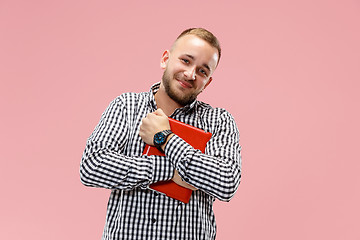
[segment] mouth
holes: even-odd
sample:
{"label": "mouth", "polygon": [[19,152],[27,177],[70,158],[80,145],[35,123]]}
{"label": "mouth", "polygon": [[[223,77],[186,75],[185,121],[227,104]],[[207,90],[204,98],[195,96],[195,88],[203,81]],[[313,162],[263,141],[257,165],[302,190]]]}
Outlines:
{"label": "mouth", "polygon": [[192,88],[193,87],[192,84],[184,80],[180,79],[176,79],[183,88]]}

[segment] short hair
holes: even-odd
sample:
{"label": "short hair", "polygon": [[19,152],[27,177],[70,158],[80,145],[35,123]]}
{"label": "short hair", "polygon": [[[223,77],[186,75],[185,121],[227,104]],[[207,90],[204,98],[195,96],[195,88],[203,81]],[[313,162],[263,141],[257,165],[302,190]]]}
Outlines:
{"label": "short hair", "polygon": [[194,35],[205,41],[218,50],[218,60],[217,64],[219,63],[221,55],[221,50],[220,43],[214,34],[213,34],[209,31],[203,28],[190,28],[185,30],[177,37],[177,38],[175,42],[180,38],[186,35]]}

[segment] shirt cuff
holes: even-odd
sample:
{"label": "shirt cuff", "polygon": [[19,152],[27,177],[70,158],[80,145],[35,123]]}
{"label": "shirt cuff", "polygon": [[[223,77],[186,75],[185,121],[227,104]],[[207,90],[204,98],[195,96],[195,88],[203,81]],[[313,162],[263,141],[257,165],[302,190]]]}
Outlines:
{"label": "shirt cuff", "polygon": [[152,184],[153,183],[161,181],[166,181],[172,179],[172,178],[174,174],[174,168],[171,163],[171,162],[167,160],[164,156],[160,156],[154,155],[151,157],[154,157],[153,162],[152,180]]}
{"label": "shirt cuff", "polygon": [[184,165],[186,165],[187,159],[191,159],[191,150],[193,150],[193,147],[178,136],[176,135],[175,135],[171,138],[170,138],[165,147],[165,154],[169,162],[171,162],[176,169],[178,169],[180,161],[181,160],[182,160]]}

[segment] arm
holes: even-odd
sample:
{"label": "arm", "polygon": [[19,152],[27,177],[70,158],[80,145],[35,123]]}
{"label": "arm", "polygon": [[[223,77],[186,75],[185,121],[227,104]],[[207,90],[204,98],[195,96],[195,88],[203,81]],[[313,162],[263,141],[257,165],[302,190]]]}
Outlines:
{"label": "arm", "polygon": [[241,148],[239,144],[239,134],[234,120],[229,113],[223,112],[217,120],[216,126],[211,139],[207,145],[206,154],[201,153],[201,151],[195,149],[175,134],[165,145],[165,153],[167,158],[175,167],[178,171],[181,178],[189,184],[223,201],[228,201],[232,198],[236,191],[240,182],[241,174],[241,157],[240,152]]}
{"label": "arm", "polygon": [[[159,108],[155,112],[151,113],[149,113],[146,117],[142,119],[142,123],[140,127],[140,131],[139,133],[141,137],[144,142],[150,145],[154,145],[153,140],[154,136],[156,133],[161,131],[170,129],[170,126],[168,118],[164,112]],[[174,171],[174,175],[172,179],[173,181],[179,185],[192,190],[197,190],[197,189],[189,184],[182,180],[176,169]],[[168,137],[166,141],[161,147],[163,151],[167,143],[171,137],[175,135],[175,134],[171,133]]]}
{"label": "arm", "polygon": [[145,187],[154,182],[172,179],[173,173],[173,168],[170,162],[166,161],[164,157],[156,156],[127,156],[121,153],[129,139],[128,138],[131,127],[128,119],[131,114],[127,112],[125,107],[124,98],[119,97],[112,102],[110,104],[103,114],[99,123],[89,138],[86,145],[82,158],[80,166],[80,178],[82,183],[87,186],[98,187],[113,189],[123,189],[128,190],[138,186]]}

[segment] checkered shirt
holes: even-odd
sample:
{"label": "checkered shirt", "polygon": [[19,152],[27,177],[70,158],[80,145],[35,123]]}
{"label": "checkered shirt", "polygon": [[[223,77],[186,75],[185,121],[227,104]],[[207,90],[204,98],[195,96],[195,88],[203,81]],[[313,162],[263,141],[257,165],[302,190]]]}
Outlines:
{"label": "checkered shirt", "polygon": [[[170,117],[212,133],[212,137],[206,147],[205,154],[195,149],[175,134],[166,145],[165,156],[150,156],[142,155],[145,145],[138,133],[141,121],[147,114],[157,109],[154,94],[159,88],[159,83],[153,85],[149,92],[137,93],[125,93],[113,100],[103,114],[98,124],[88,139],[86,145],[80,165],[80,178],[82,183],[87,186],[111,189],[107,210],[106,220],[102,240],[124,240],[128,239],[143,240],[168,240],[215,239],[216,233],[216,226],[213,205],[214,200],[229,201],[234,195],[240,182],[241,174],[241,160],[238,129],[233,118],[226,110],[219,108],[213,108],[209,105],[197,100],[182,108],[176,109]],[[155,182],[169,180],[173,177],[174,169],[177,169],[182,179],[199,190],[193,191],[189,204],[184,203],[166,196],[149,188],[150,184]]]}

